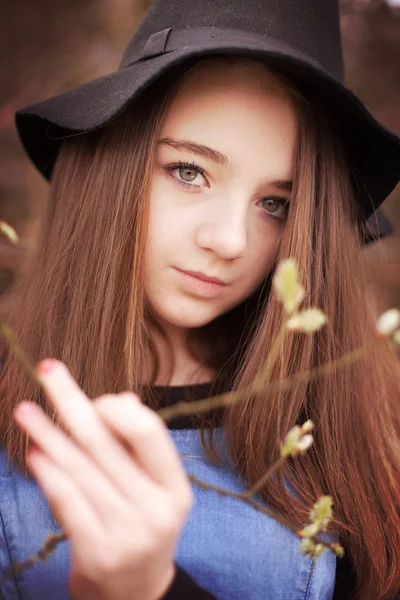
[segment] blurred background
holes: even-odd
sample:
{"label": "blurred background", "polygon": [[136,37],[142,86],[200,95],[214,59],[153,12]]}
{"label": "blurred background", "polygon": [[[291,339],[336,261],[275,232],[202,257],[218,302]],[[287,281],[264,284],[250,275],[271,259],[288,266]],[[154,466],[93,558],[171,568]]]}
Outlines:
{"label": "blurred background", "polygon": [[[125,46],[151,2],[147,0],[34,0],[0,0],[0,218],[11,224],[22,238],[18,248],[0,236],[0,296],[3,303],[8,302],[8,295],[15,274],[23,264],[24,258],[34,244],[37,219],[49,186],[27,159],[18,140],[14,126],[14,113],[16,109],[55,95],[116,69]],[[347,85],[363,100],[374,115],[386,126],[400,135],[400,0],[341,0],[340,5],[344,60]],[[382,214],[391,223],[392,233],[380,240],[370,242],[363,250],[371,277],[371,285],[376,291],[380,308],[400,307],[400,185],[382,205]],[[372,222],[372,230],[377,226]]]}

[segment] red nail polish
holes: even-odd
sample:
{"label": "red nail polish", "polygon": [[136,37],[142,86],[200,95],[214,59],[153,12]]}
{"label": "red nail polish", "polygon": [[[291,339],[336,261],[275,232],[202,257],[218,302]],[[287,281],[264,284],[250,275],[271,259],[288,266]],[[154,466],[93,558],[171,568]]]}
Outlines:
{"label": "red nail polish", "polygon": [[38,364],[37,369],[41,374],[46,374],[52,371],[55,367],[57,363],[55,360],[49,359],[44,359]]}
{"label": "red nail polish", "polygon": [[30,457],[38,452],[38,447],[33,444],[31,444],[28,449],[27,452],[27,456]]}

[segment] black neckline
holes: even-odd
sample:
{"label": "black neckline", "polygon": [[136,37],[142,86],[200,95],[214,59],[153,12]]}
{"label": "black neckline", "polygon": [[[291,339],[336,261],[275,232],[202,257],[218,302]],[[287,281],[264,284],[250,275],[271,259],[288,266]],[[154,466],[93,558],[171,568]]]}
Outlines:
{"label": "black neckline", "polygon": [[189,388],[195,389],[201,391],[204,389],[207,389],[213,385],[214,381],[205,382],[194,384],[190,384],[182,385],[184,384],[176,385],[163,385],[153,386],[156,391],[161,391],[170,390],[178,393],[183,391]]}
{"label": "black neckline", "polygon": [[[152,386],[159,398],[158,408],[163,408],[170,407],[180,402],[196,401],[213,396],[213,385],[217,393],[216,381],[210,381],[195,384],[168,386]],[[207,418],[208,414],[194,415],[176,418],[168,423],[168,429],[196,429],[200,428],[203,418]]]}

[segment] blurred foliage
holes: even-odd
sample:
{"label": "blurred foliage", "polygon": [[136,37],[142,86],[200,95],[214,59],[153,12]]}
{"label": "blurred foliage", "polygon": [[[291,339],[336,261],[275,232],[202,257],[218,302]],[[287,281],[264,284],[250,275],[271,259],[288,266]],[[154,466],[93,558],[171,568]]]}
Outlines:
{"label": "blurred foliage", "polygon": [[[1,0],[0,7],[0,216],[16,228],[22,239],[20,249],[11,248],[6,242],[0,242],[0,293],[8,290],[15,271],[22,265],[24,255],[34,243],[36,219],[48,186],[27,159],[17,138],[14,126],[14,113],[16,109],[52,96],[116,69],[122,52],[149,5],[149,0],[27,0]],[[341,24],[347,85],[357,93],[382,123],[400,135],[400,11],[391,7],[383,0],[341,0]],[[394,226],[394,235],[365,247],[365,256],[371,266],[371,281],[379,293],[382,309],[400,304],[400,193],[397,189],[384,204],[384,211]]]}

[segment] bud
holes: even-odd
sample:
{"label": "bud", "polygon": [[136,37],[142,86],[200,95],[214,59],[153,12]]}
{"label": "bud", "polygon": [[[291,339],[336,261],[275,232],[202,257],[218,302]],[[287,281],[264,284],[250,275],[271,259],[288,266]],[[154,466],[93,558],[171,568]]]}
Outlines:
{"label": "bud", "polygon": [[320,309],[316,308],[310,308],[312,309],[307,309],[290,318],[287,322],[287,328],[291,330],[297,330],[302,331],[306,333],[311,333],[317,331],[326,323],[327,319],[324,313]]}
{"label": "bud", "polygon": [[306,431],[311,431],[314,426],[312,421],[308,421],[301,427],[296,425],[289,431],[281,445],[281,457],[285,458],[288,456],[297,456],[298,454],[302,454],[312,445],[313,441],[312,435],[304,434],[303,426]]}
{"label": "bud", "polygon": [[309,433],[314,430],[315,427],[313,422],[311,421],[313,420],[307,420],[301,427],[301,431],[303,435],[307,433]]}
{"label": "bud", "polygon": [[300,439],[301,435],[301,431],[300,427],[296,425],[290,430],[286,436],[282,445],[281,446],[281,455],[283,458],[294,454],[296,449],[297,444]]}
{"label": "bud", "polygon": [[400,311],[396,309],[390,309],[383,313],[378,319],[376,323],[376,328],[379,333],[385,336],[388,336],[394,333],[396,329],[400,328]]}
{"label": "bud", "polygon": [[285,312],[288,314],[292,314],[298,307],[303,300],[305,295],[305,290],[298,281],[298,269],[294,259],[287,259],[278,265],[273,281],[274,290],[278,297],[283,303]]}
{"label": "bud", "polygon": [[313,436],[308,434],[309,435],[304,435],[298,442],[296,446],[298,453],[302,454],[312,445],[313,441]]}
{"label": "bud", "polygon": [[306,556],[310,556],[310,554],[314,552],[315,548],[315,543],[309,538],[303,538],[300,544],[300,552],[306,555]]}
{"label": "bud", "polygon": [[300,552],[311,558],[315,559],[319,559],[320,554],[328,549],[325,545],[319,543],[315,544],[310,538],[306,538],[301,541],[300,546]]}
{"label": "bud", "polygon": [[317,523],[312,523],[301,530],[297,532],[298,536],[304,538],[309,538],[314,536],[317,535],[320,529]]}
{"label": "bud", "polygon": [[312,521],[319,525],[320,528],[323,529],[328,525],[332,517],[332,509],[333,501],[330,496],[325,495],[320,497],[318,501],[314,505],[310,515]]}
{"label": "bud", "polygon": [[331,548],[335,554],[338,558],[343,558],[344,554],[344,548],[338,543],[333,543],[332,545],[331,543]]}
{"label": "bud", "polygon": [[14,228],[4,221],[0,220],[0,230],[12,243],[17,244],[19,241],[19,237],[16,232]]}

